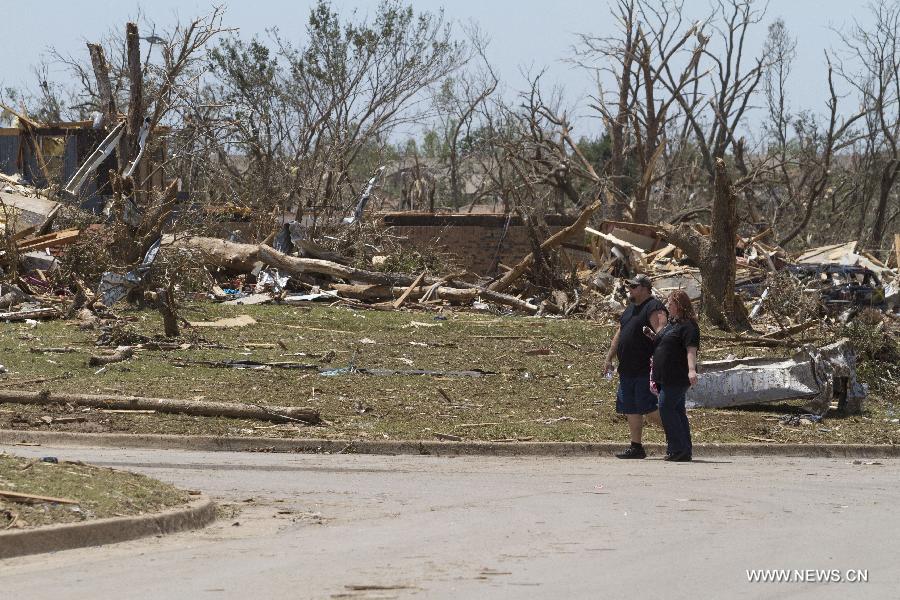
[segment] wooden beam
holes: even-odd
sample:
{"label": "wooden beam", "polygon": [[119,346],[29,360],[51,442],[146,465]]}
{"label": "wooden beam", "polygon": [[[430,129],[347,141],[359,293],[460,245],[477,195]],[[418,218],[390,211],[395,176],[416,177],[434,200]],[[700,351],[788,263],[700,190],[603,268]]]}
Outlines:
{"label": "wooden beam", "polygon": [[894,245],[895,267],[900,268],[900,233],[896,233],[898,234],[894,234]]}
{"label": "wooden beam", "polygon": [[65,230],[37,237],[19,240],[16,244],[18,252],[26,252],[40,250],[53,247],[67,245],[73,243],[81,236],[81,230]]}
{"label": "wooden beam", "polygon": [[608,242],[637,253],[642,257],[646,254],[644,250],[628,242],[614,236],[610,234],[606,234],[589,227],[585,227],[585,232],[592,234]]}
{"label": "wooden beam", "polygon": [[676,250],[676,246],[669,244],[663,248],[654,251],[646,254],[645,259],[649,262],[656,261],[666,257],[670,254]]}
{"label": "wooden beam", "polygon": [[417,277],[409,287],[403,292],[399,298],[392,303],[393,308],[397,309],[400,308],[410,294],[421,282],[424,278],[428,270],[425,270]]}

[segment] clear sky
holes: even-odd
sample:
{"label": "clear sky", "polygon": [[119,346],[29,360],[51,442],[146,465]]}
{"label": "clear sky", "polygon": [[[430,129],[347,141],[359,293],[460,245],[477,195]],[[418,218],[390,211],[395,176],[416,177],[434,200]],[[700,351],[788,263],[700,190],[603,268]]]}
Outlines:
{"label": "clear sky", "polygon": [[[575,33],[609,34],[614,30],[605,0],[414,0],[415,9],[433,11],[443,7],[448,18],[465,23],[474,19],[491,39],[489,55],[509,91],[522,87],[521,68],[548,68],[549,80],[564,86],[572,102],[595,91],[587,74],[564,62],[576,40]],[[124,23],[140,12],[166,30],[179,16],[185,19],[207,12],[213,2],[205,0],[157,0],[142,2],[102,0],[46,0],[42,2],[4,2],[3,17],[6,26],[0,40],[0,87],[34,85],[32,70],[50,45],[69,54],[86,56],[85,41],[97,39],[112,28],[124,28]],[[757,27],[752,45],[758,49],[766,35],[766,25],[778,16],[785,20],[788,30],[798,41],[798,53],[790,84],[792,107],[821,111],[827,93],[823,52],[839,42],[832,28],[844,27],[856,19],[867,23],[866,0],[770,0],[764,23]],[[285,37],[301,37],[312,0],[233,0],[227,4],[225,25],[239,28],[243,37],[263,33],[268,27],[277,26]],[[363,14],[374,12],[377,0],[335,0],[331,3],[342,12],[356,10]],[[699,16],[709,10],[708,0],[685,0],[686,13]],[[593,133],[600,126],[586,119],[579,119],[581,133]],[[62,73],[51,73],[51,77],[62,77]]]}

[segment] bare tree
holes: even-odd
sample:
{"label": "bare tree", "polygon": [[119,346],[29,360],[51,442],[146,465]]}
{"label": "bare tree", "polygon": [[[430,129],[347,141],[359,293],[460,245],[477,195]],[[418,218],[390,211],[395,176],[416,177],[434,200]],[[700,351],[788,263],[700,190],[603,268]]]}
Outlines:
{"label": "bare tree", "polygon": [[456,207],[462,203],[461,162],[464,158],[465,144],[472,146],[472,137],[483,125],[479,118],[487,101],[497,89],[499,81],[485,55],[487,41],[478,29],[472,28],[469,33],[471,49],[478,61],[478,68],[458,72],[456,76],[448,78],[444,81],[435,99],[437,115],[442,127],[448,162],[450,197],[451,204]]}
{"label": "bare tree", "polygon": [[861,239],[868,227],[867,246],[878,251],[884,239],[888,222],[898,215],[889,216],[889,207],[897,205],[897,197],[893,190],[900,173],[900,71],[900,2],[871,4],[874,22],[870,27],[856,23],[849,32],[843,33],[844,58],[835,69],[847,85],[857,93],[861,105],[865,112],[863,152],[867,154],[865,161],[878,186],[861,190],[869,192],[858,197],[857,207],[859,218],[857,232]]}
{"label": "bare tree", "polygon": [[520,94],[518,104],[501,106],[507,126],[503,136],[494,141],[502,146],[504,158],[513,168],[520,186],[528,189],[535,207],[540,206],[538,200],[547,199],[550,205],[542,207],[561,214],[571,207],[581,209],[597,199],[603,179],[582,152],[574,138],[569,112],[563,105],[562,89],[556,88],[547,93],[542,88],[543,71],[529,77],[529,88]]}
{"label": "bare tree", "polygon": [[[619,0],[611,12],[620,29],[615,36],[597,37],[585,34],[579,36],[580,44],[575,50],[575,62],[593,73],[597,82],[598,92],[590,106],[601,115],[611,142],[610,160],[604,165],[603,173],[609,176],[615,201],[609,216],[620,219],[626,216],[641,223],[649,221],[652,188],[659,182],[667,179],[668,173],[662,157],[666,155],[669,133],[676,130],[679,117],[678,97],[693,90],[695,99],[697,87],[705,74],[698,71],[698,63],[704,51],[707,38],[697,35],[702,29],[701,23],[684,23],[681,3],[632,0]],[[614,90],[606,91],[602,83],[612,76],[616,83]],[[634,175],[629,174],[626,164],[631,157],[636,167]]]}
{"label": "bare tree", "polygon": [[748,329],[750,325],[742,302],[734,295],[737,207],[735,188],[727,171],[726,154],[731,148],[738,159],[744,154],[743,143],[739,144],[737,133],[763,74],[763,57],[753,59],[748,68],[746,43],[748,30],[761,21],[762,13],[754,8],[752,0],[717,0],[716,18],[711,26],[717,34],[713,45],[701,30],[697,34],[703,54],[710,63],[709,92],[709,102],[698,103],[696,90],[680,86],[681,78],[673,76],[671,70],[665,70],[661,82],[676,98],[688,123],[712,188],[711,221],[714,225],[708,240],[698,238],[696,230],[686,224],[666,227],[666,232],[671,242],[681,247],[699,266],[703,282],[703,312],[718,326],[724,329]]}
{"label": "bare tree", "polygon": [[[784,246],[806,230],[818,205],[825,197],[834,182],[833,173],[833,164],[836,154],[851,146],[856,139],[851,128],[865,116],[865,110],[860,110],[851,115],[840,116],[838,95],[835,90],[832,65],[826,54],[828,81],[830,96],[827,102],[828,114],[827,127],[822,131],[814,118],[808,115],[796,119],[792,139],[777,133],[774,148],[778,157],[775,182],[769,188],[773,197],[777,197],[779,190],[783,191],[791,209],[791,220],[783,206],[776,206],[769,225],[779,231],[778,244]],[[775,122],[781,122],[785,120],[782,116]]]}
{"label": "bare tree", "polygon": [[[402,125],[419,122],[427,108],[425,92],[465,63],[465,45],[453,39],[451,29],[441,13],[418,13],[393,1],[382,2],[372,20],[344,19],[326,2],[321,2],[311,10],[304,43],[296,46],[273,32],[270,45],[258,39],[246,42],[232,36],[211,53],[211,63],[218,82],[209,89],[214,110],[207,111],[203,119],[216,126],[209,129],[210,144],[216,144],[222,164],[236,154],[248,162],[242,174],[225,169],[229,184],[246,202],[279,214],[291,209],[297,218],[309,212],[316,221],[320,215],[346,211],[360,191],[354,183],[367,178],[378,156],[387,152],[389,135]],[[246,187],[248,182],[260,182],[262,186]]]}

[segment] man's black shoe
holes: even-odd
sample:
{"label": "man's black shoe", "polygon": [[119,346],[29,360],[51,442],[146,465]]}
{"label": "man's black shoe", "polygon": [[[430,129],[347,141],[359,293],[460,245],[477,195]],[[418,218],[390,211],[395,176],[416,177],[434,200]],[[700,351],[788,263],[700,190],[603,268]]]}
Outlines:
{"label": "man's black shoe", "polygon": [[680,452],[682,453],[668,454],[665,456],[664,460],[672,462],[692,462],[692,454],[685,452]]}
{"label": "man's black shoe", "polygon": [[632,444],[629,448],[622,452],[615,455],[617,458],[624,459],[642,459],[646,458],[646,453],[642,445],[638,445]]}

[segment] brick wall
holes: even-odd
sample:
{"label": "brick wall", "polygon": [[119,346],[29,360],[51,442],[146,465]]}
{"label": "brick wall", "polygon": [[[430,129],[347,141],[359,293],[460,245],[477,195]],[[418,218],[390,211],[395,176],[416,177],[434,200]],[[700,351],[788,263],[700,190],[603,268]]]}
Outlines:
{"label": "brick wall", "polygon": [[[508,216],[501,214],[441,214],[404,212],[378,215],[384,225],[389,227],[392,234],[406,238],[411,247],[435,247],[456,257],[460,265],[476,273],[488,275],[499,250],[499,262],[509,266],[514,265],[531,251],[531,245],[526,227],[518,216],[512,217],[505,235],[504,229]],[[545,219],[551,233],[555,233],[574,222],[575,218],[561,215],[548,215]],[[570,241],[578,244],[582,243],[583,235],[575,233]]]}

